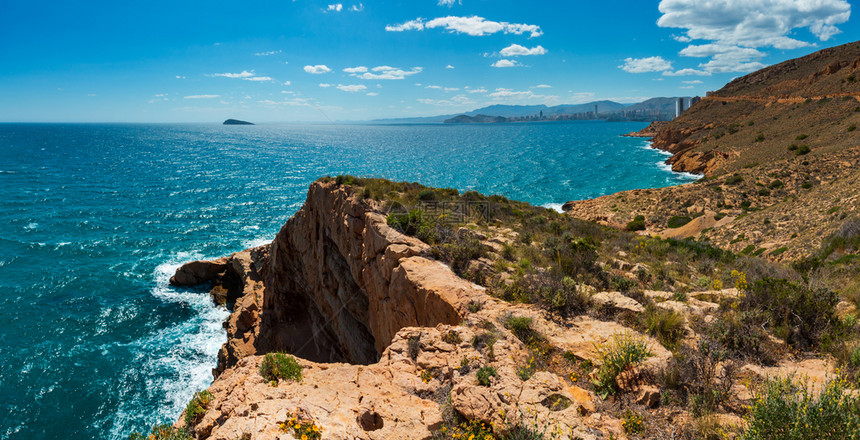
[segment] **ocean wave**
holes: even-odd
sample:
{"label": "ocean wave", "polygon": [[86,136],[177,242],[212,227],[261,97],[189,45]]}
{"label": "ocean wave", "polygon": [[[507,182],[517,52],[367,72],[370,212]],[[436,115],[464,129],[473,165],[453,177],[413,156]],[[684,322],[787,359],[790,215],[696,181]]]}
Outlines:
{"label": "ocean wave", "polygon": [[540,206],[542,206],[542,207],[554,210],[559,213],[563,213],[564,212],[562,209],[563,203],[547,203]]}
{"label": "ocean wave", "polygon": [[[126,438],[131,430],[140,423],[141,417],[146,417],[148,424],[175,421],[195,392],[207,388],[212,382],[212,370],[217,362],[217,354],[227,337],[221,323],[230,315],[226,309],[215,305],[207,293],[170,286],[169,279],[183,262],[203,258],[199,252],[181,252],[156,267],[153,274],[154,284],[150,293],[161,300],[190,308],[194,315],[189,319],[178,322],[132,342],[128,346],[134,353],[136,369],[127,372],[123,381],[127,385],[120,392],[120,404],[113,418],[110,429],[112,438]],[[140,395],[129,384],[142,381],[146,383],[144,395]],[[164,401],[153,413],[149,402],[153,401]]]}
{"label": "ocean wave", "polygon": [[655,164],[662,170],[671,173],[674,177],[683,180],[688,180],[695,181],[699,180],[702,176],[698,174],[691,173],[685,172],[679,172],[673,171],[671,166],[663,161],[660,161]]}

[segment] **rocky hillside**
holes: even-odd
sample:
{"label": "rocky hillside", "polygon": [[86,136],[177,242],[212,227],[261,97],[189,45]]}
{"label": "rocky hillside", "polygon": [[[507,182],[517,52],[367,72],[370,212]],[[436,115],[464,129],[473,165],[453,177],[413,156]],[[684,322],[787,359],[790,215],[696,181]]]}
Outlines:
{"label": "rocky hillside", "polygon": [[[644,237],[496,196],[346,176],[314,182],[302,209],[288,221],[271,244],[212,261],[191,262],[181,267],[170,281],[181,286],[207,285],[215,301],[225,303],[232,312],[225,325],[228,334],[211,387],[196,394],[174,427],[155,427],[151,439],[180,439],[482,439],[715,438],[716,434],[734,437],[765,420],[754,416],[753,393],[767,393],[767,378],[804,374],[813,390],[831,386],[837,364],[844,378],[859,371],[850,361],[860,330],[854,323],[844,325],[838,316],[852,316],[856,301],[843,292],[819,291],[815,296],[800,272],[750,256],[738,255],[697,242]],[[856,249],[860,228],[847,229],[840,249]],[[842,406],[828,407],[828,416],[841,417]]]}
{"label": "rocky hillside", "polygon": [[720,90],[712,93],[680,116],[662,127],[653,139],[653,146],[675,154],[668,161],[675,171],[701,173],[712,176],[736,171],[744,167],[794,158],[794,151],[787,150],[791,145],[808,146],[811,155],[824,154],[859,145],[855,130],[860,117],[860,41],[819,51],[810,55],[771,66],[732,81]]}
{"label": "rocky hillside", "polygon": [[640,223],[629,226],[648,234],[708,240],[717,246],[737,252],[753,253],[770,259],[787,261],[811,257],[817,252],[823,240],[840,228],[846,220],[860,215],[860,136],[856,130],[860,119],[860,47],[859,42],[823,50],[807,56],[775,65],[734,80],[672,121],[650,126],[635,135],[653,138],[653,146],[674,153],[668,161],[676,171],[704,173],[705,178],[693,184],[661,189],[628,191],[592,200],[570,202],[565,206],[573,216],[623,228],[641,216]]}

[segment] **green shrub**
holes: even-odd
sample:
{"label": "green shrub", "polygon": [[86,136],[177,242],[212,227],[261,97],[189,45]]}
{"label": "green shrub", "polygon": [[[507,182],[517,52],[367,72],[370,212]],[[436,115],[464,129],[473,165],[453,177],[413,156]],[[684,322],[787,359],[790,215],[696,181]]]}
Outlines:
{"label": "green shrub", "polygon": [[732,358],[741,359],[764,365],[773,365],[779,360],[779,353],[777,349],[768,337],[767,333],[759,326],[760,321],[760,315],[754,311],[747,310],[737,311],[733,309],[720,314],[713,322],[702,329],[702,333],[725,349]]}
{"label": "green shrub", "polygon": [[785,252],[788,248],[786,247],[780,247],[771,252],[770,255],[774,256],[778,256]]}
{"label": "green shrub", "polygon": [[417,196],[418,200],[425,201],[431,201],[436,199],[436,192],[431,189],[426,189],[421,191],[420,191]]}
{"label": "green shrub", "polygon": [[805,182],[800,186],[804,189],[809,189],[813,186],[811,182]]}
{"label": "green shrub", "polygon": [[770,191],[766,189],[761,189],[758,191],[758,195],[761,196],[770,196]]}
{"label": "green shrub", "polygon": [[750,285],[737,305],[740,310],[748,310],[756,315],[752,317],[755,324],[776,331],[785,332],[785,339],[788,344],[800,348],[807,348],[811,346],[818,346],[821,339],[837,322],[835,307],[839,299],[835,292],[825,289],[814,289],[783,279],[763,278]]}
{"label": "green shrub", "polygon": [[819,395],[815,396],[809,389],[809,385],[806,381],[793,378],[775,378],[767,381],[756,393],[746,419],[748,426],[741,439],[746,440],[784,439],[789,440],[824,439],[860,439],[860,399],[846,388],[843,381],[836,379],[829,381]]}
{"label": "green shrub", "polygon": [[801,134],[796,137],[796,140],[803,140],[807,138],[809,136],[806,134]]}
{"label": "green shrub", "polygon": [[677,228],[685,225],[692,220],[689,216],[673,216],[668,220],[667,225],[668,228]]}
{"label": "green shrub", "polygon": [[479,385],[487,387],[490,386],[490,377],[498,377],[496,370],[493,366],[482,366],[476,373],[476,375]]}
{"label": "green shrub", "polygon": [[208,391],[204,390],[196,393],[186,406],[184,416],[186,427],[192,427],[205,412],[209,403],[211,402],[213,395]]}
{"label": "green shrub", "polygon": [[596,347],[598,357],[600,362],[600,366],[592,382],[597,393],[603,398],[618,391],[617,376],[628,368],[641,364],[644,360],[653,355],[644,339],[631,333],[619,333],[614,335],[610,341]]}
{"label": "green shrub", "polygon": [[781,181],[777,179],[772,181],[768,184],[768,188],[772,189],[776,189],[784,187],[784,183]]}
{"label": "green shrub", "polygon": [[267,353],[260,365],[259,372],[263,378],[272,382],[282,380],[290,380],[300,382],[302,379],[302,373],[303,367],[298,363],[294,357],[284,353],[277,352]]}
{"label": "green shrub", "polygon": [[760,133],[756,136],[755,141],[756,142],[763,142],[765,139],[765,135],[764,137],[763,133]]}
{"label": "green shrub", "polygon": [[418,335],[410,336],[407,341],[407,354],[413,361],[417,359],[418,354],[420,353],[421,345],[420,340],[421,334],[419,333]]}
{"label": "green shrub", "polygon": [[189,432],[185,429],[175,429],[169,424],[163,424],[154,426],[153,426],[149,434],[142,434],[135,432],[129,435],[129,440],[192,440],[193,438]]}
{"label": "green shrub", "polygon": [[856,130],[857,127],[856,124],[851,124],[847,129],[848,132],[852,132]]}
{"label": "green shrub", "polygon": [[625,229],[632,232],[633,231],[644,231],[645,229],[645,220],[633,220],[628,223],[627,224],[624,228]]}
{"label": "green shrub", "polygon": [[627,434],[639,434],[644,432],[646,427],[645,428],[644,418],[638,413],[629,409],[623,413],[622,420],[621,424]]}
{"label": "green shrub", "polygon": [[735,174],[725,179],[725,184],[730,185],[735,185],[740,183],[743,182],[743,177],[737,174]]}
{"label": "green shrub", "polygon": [[798,148],[795,152],[796,155],[799,156],[807,154],[812,151],[808,145],[802,145],[798,147]]}
{"label": "green shrub", "polygon": [[798,145],[796,144],[792,144],[787,148],[789,152],[790,151],[796,151],[798,149]]}
{"label": "green shrub", "polygon": [[676,349],[679,345],[686,332],[684,325],[686,320],[682,315],[670,310],[649,306],[644,314],[641,315],[641,324],[646,333],[654,337],[664,346],[671,350]]}
{"label": "green shrub", "polygon": [[407,213],[392,213],[387,216],[386,220],[389,225],[399,231],[407,235],[414,236],[430,244],[434,242],[434,235],[433,226],[429,220],[425,218],[423,211],[417,208],[411,210]]}

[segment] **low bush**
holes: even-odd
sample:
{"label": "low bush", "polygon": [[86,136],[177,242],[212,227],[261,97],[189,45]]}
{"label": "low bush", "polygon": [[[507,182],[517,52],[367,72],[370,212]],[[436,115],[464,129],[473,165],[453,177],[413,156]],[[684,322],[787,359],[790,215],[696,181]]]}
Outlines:
{"label": "low bush", "polygon": [[290,380],[298,382],[302,381],[302,373],[303,367],[298,363],[294,357],[284,353],[277,352],[267,353],[260,365],[259,372],[263,378],[269,381]]}
{"label": "low bush", "polygon": [[645,221],[645,217],[642,215],[636,215],[633,220],[628,223],[624,228],[628,231],[637,231],[646,229]]}
{"label": "low bush", "polygon": [[214,395],[207,391],[204,390],[196,393],[186,406],[184,415],[184,419],[186,427],[190,427],[195,424],[196,424],[199,419],[205,412]]}
{"label": "low bush", "polygon": [[414,236],[430,244],[435,243],[434,235],[435,231],[433,225],[425,216],[422,210],[416,208],[411,210],[406,213],[392,213],[387,216],[386,220],[389,225],[395,229],[407,235]]}
{"label": "low bush", "polygon": [[748,426],[740,439],[747,440],[784,439],[789,440],[822,439],[860,439],[860,399],[856,394],[847,389],[844,381],[835,379],[826,384],[820,394],[816,395],[809,391],[809,385],[806,381],[793,378],[777,378],[766,381],[760,389],[756,391],[754,400],[748,411],[746,419]]}
{"label": "low bush", "polygon": [[788,344],[798,348],[806,348],[819,345],[821,339],[837,322],[835,307],[839,299],[836,293],[827,289],[814,289],[783,279],[764,278],[750,285],[740,298],[736,307],[741,310],[753,311],[753,321],[757,321],[757,325],[767,328],[783,337]]}
{"label": "low bush", "polygon": [[280,432],[292,434],[296,439],[307,440],[320,440],[322,437],[322,427],[309,417],[295,413],[288,413],[287,418],[284,422],[279,424]]}
{"label": "low bush", "polygon": [[740,183],[744,181],[743,177],[737,174],[735,174],[725,179],[724,183],[728,185],[735,185]]}
{"label": "low bush", "polygon": [[153,426],[149,434],[134,432],[129,436],[129,440],[192,440],[193,438],[189,432],[185,429],[175,429],[169,424],[158,425]]}
{"label": "low bush", "polygon": [[531,343],[537,336],[531,326],[533,319],[529,317],[523,317],[510,315],[505,318],[503,325],[507,328],[519,339],[524,343],[527,344]]}
{"label": "low bush", "polygon": [[477,380],[480,386],[490,387],[490,377],[498,377],[498,374],[496,370],[493,366],[482,366],[476,373]]}
{"label": "low bush", "polygon": [[799,156],[807,154],[812,151],[808,145],[802,145],[798,147],[798,148],[795,152],[796,155]]}
{"label": "low bush", "polygon": [[644,360],[653,355],[644,339],[631,333],[619,333],[614,335],[610,341],[596,347],[598,357],[600,361],[600,365],[592,382],[595,387],[595,391],[603,398],[616,393],[618,389],[617,378],[623,371],[641,364]]}
{"label": "low bush", "polygon": [[668,220],[667,225],[668,228],[677,228],[685,225],[691,221],[691,218],[687,216],[673,216]]}
{"label": "low bush", "polygon": [[677,349],[686,332],[684,325],[685,321],[683,316],[673,311],[655,307],[650,305],[641,316],[641,324],[646,333],[656,338],[662,345],[671,350]]}

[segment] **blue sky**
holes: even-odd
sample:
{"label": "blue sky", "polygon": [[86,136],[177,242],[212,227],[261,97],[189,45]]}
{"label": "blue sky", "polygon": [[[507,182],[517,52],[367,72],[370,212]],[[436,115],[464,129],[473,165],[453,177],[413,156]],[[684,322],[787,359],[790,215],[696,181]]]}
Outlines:
{"label": "blue sky", "polygon": [[152,1],[144,2],[0,0],[0,121],[165,122],[217,122],[229,117],[265,122],[360,120],[458,113],[493,104],[571,104],[606,99],[629,103],[657,96],[700,95],[750,71],[824,48],[860,39],[852,3],[845,0],[628,0],[531,2],[495,0],[313,1]]}

